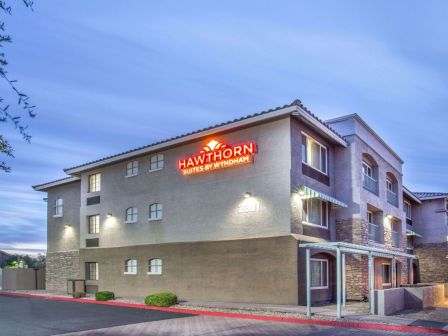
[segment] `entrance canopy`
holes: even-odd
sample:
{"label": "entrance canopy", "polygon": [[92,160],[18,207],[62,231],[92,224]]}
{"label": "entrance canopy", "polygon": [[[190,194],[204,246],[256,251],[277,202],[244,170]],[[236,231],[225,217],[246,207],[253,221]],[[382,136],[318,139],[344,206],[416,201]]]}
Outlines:
{"label": "entrance canopy", "polygon": [[365,255],[371,255],[375,257],[383,257],[388,258],[399,257],[403,257],[411,259],[416,259],[415,255],[379,248],[366,246],[343,242],[320,242],[318,243],[307,243],[299,244],[299,247],[308,248],[318,249],[332,251],[337,251],[338,249],[342,252]]}
{"label": "entrance canopy", "polygon": [[[337,317],[342,318],[341,305],[345,307],[346,297],[345,255],[348,253],[368,256],[368,271],[370,308],[372,315],[374,312],[374,257],[392,258],[392,287],[395,287],[396,265],[396,257],[403,257],[409,260],[416,259],[415,255],[385,249],[342,242],[317,242],[315,243],[302,243],[298,246],[306,249],[306,282],[307,304],[307,316],[311,316],[311,267],[310,265],[311,249],[331,251],[336,252],[336,267],[337,309]],[[411,275],[412,273],[412,268],[409,269]]]}
{"label": "entrance canopy", "polygon": [[333,207],[347,207],[347,205],[341,201],[340,201],[335,198],[318,191],[312,189],[306,186],[300,186],[298,190],[299,195],[301,199],[317,198],[323,201],[329,202],[332,203]]}

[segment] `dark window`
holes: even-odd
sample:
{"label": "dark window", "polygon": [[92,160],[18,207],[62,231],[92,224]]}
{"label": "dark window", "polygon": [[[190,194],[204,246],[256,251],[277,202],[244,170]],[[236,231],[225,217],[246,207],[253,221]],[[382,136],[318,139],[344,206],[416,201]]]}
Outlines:
{"label": "dark window", "polygon": [[95,197],[91,197],[87,198],[87,205],[91,205],[100,204],[100,196],[93,196]]}
{"label": "dark window", "polygon": [[86,262],[85,265],[86,277],[85,275],[86,280],[98,280],[98,263],[94,262]]}
{"label": "dark window", "polygon": [[93,238],[91,239],[86,239],[86,247],[99,247],[99,238]]}
{"label": "dark window", "polygon": [[382,267],[382,283],[385,284],[390,284],[391,282],[391,276],[390,267],[392,267],[388,264],[383,264]]}

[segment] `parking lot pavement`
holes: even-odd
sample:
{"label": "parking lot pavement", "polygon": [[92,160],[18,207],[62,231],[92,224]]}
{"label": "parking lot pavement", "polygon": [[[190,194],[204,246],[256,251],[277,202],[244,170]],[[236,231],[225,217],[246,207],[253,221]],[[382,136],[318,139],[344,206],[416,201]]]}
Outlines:
{"label": "parking lot pavement", "polygon": [[37,298],[0,296],[0,335],[11,336],[26,336],[30,335],[43,336],[51,335],[78,336],[91,336],[95,335],[106,336],[163,336],[177,335],[200,336],[240,336],[245,335],[256,336],[282,335],[286,336],[307,335],[399,335],[413,336],[422,335],[421,333],[404,333],[387,331],[346,328],[318,325],[263,321],[258,320],[211,316],[195,315],[131,308],[62,301],[56,301]]}
{"label": "parking lot pavement", "polygon": [[56,335],[71,332],[132,324],[143,322],[183,318],[190,315],[147,310],[72,302],[57,301],[33,298],[0,296],[0,335],[9,336],[25,336],[29,335],[38,336]]}

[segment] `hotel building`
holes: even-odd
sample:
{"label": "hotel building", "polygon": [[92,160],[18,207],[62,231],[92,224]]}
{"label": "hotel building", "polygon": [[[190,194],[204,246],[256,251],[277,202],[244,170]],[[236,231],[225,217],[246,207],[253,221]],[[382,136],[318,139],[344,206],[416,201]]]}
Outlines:
{"label": "hotel building", "polygon": [[[313,302],[330,301],[336,297],[337,255],[331,244],[341,242],[376,253],[373,259],[362,254],[344,255],[344,280],[347,299],[363,300],[368,296],[370,283],[375,288],[387,288],[418,281],[448,281],[446,270],[437,277],[428,275],[432,264],[425,261],[436,251],[446,267],[447,244],[446,207],[448,194],[414,194],[402,186],[402,159],[356,114],[323,122],[297,101],[290,104],[66,169],[67,178],[35,186],[34,189],[48,193],[48,242],[46,283],[48,290],[67,290],[67,279],[86,279],[86,291],[110,290],[121,296],[145,296],[156,291],[173,291],[183,300],[250,302],[281,304],[305,304],[307,290],[311,290]],[[313,248],[310,252],[300,246],[308,243],[326,245],[328,249]],[[373,279],[369,279],[369,260],[372,260]],[[439,227],[437,234],[428,224]]]}

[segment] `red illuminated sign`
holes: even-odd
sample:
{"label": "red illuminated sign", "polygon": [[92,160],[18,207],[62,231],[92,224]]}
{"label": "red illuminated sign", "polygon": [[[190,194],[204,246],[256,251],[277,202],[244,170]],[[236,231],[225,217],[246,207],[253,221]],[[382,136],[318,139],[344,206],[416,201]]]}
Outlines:
{"label": "red illuminated sign", "polygon": [[189,175],[207,172],[220,169],[251,163],[253,162],[253,156],[257,150],[255,142],[248,142],[232,146],[227,145],[212,139],[199,153],[199,154],[182,159],[177,162],[177,166],[183,175]]}

